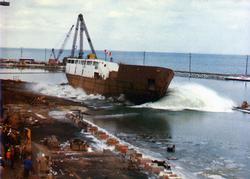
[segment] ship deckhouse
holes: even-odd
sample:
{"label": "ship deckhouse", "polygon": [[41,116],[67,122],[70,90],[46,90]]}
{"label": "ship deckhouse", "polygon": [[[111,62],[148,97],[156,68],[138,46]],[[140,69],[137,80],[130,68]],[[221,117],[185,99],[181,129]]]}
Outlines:
{"label": "ship deckhouse", "polygon": [[106,61],[97,59],[82,59],[72,58],[68,58],[67,60],[66,69],[66,73],[69,74],[76,75],[84,77],[107,80],[106,79],[109,77],[110,72],[118,72],[119,68],[119,66],[117,63],[111,62]]}

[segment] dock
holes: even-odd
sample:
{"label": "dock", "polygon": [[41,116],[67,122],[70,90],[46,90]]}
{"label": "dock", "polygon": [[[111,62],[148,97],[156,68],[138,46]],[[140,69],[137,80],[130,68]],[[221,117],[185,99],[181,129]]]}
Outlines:
{"label": "dock", "polygon": [[66,66],[62,63],[61,62],[55,63],[51,60],[47,62],[42,62],[34,60],[36,59],[26,58],[14,59],[0,58],[0,68],[21,69],[36,69],[53,70],[57,70],[64,71],[65,67]]}
{"label": "dock", "polygon": [[[245,80],[240,78],[240,77],[244,77],[243,76],[242,74],[228,74],[218,73],[202,72],[195,72],[183,71],[177,70],[173,72],[175,72],[175,76],[183,77],[196,78],[210,79],[221,80],[230,80],[244,81],[248,81],[250,80]],[[246,75],[248,76],[244,76],[247,79],[249,79],[250,77],[250,75]]]}

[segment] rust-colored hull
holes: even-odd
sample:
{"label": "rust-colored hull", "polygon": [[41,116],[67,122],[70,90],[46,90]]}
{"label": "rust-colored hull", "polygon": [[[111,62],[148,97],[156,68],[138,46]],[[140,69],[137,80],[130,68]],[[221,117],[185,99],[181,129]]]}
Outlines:
{"label": "rust-colored hull", "polygon": [[135,65],[131,65],[119,64],[119,72],[111,72],[109,76],[106,80],[100,79],[90,78],[77,75],[66,74],[69,84],[75,87],[79,87],[84,89],[87,93],[92,94],[101,94],[108,97],[111,96],[118,96],[123,93],[127,99],[136,104],[139,104],[150,101],[154,101],[160,98],[165,95],[167,89],[175,73],[170,69],[159,67],[143,66]]}

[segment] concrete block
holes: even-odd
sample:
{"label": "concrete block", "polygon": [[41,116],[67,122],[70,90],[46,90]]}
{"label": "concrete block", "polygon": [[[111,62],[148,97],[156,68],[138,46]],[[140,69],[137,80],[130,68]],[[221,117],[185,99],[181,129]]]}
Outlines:
{"label": "concrete block", "polygon": [[115,148],[117,148],[115,149],[122,153],[126,153],[128,149],[128,146],[123,144],[117,144]]}
{"label": "concrete block", "polygon": [[88,128],[88,132],[89,132],[93,134],[97,133],[98,132],[98,128],[96,127],[90,127]]}
{"label": "concrete block", "polygon": [[106,132],[99,131],[97,134],[97,137],[102,140],[105,140],[109,138],[108,134],[104,133]]}
{"label": "concrete block", "polygon": [[106,145],[115,145],[119,143],[119,141],[117,139],[113,138],[109,138],[106,143],[108,144]]}

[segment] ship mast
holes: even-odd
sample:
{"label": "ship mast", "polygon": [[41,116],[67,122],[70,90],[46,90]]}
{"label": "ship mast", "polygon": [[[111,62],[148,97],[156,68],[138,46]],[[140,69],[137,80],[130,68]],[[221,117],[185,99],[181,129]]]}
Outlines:
{"label": "ship mast", "polygon": [[83,58],[83,41],[84,31],[86,36],[86,37],[91,50],[92,54],[94,54],[96,58],[96,53],[93,46],[88,30],[82,14],[79,14],[77,20],[75,28],[74,38],[73,41],[71,53],[71,57],[74,57],[76,48],[76,45],[78,33],[79,26],[80,28],[80,37],[79,44],[80,42],[79,47],[79,54],[78,58]]}

